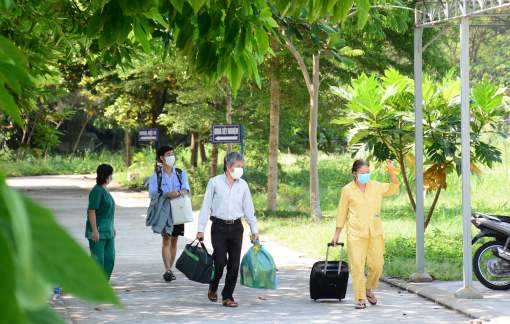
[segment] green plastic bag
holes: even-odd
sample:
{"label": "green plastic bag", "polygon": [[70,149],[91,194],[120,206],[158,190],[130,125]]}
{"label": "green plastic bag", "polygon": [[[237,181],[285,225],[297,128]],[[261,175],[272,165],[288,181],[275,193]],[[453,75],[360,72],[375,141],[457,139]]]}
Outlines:
{"label": "green plastic bag", "polygon": [[257,243],[249,249],[242,259],[240,270],[240,281],[241,285],[248,287],[262,289],[271,289],[276,290],[278,282],[276,272],[276,266],[272,257],[261,245]]}

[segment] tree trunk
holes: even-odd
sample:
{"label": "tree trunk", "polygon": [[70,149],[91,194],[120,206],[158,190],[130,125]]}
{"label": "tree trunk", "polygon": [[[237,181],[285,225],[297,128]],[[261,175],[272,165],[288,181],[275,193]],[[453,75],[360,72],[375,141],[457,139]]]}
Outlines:
{"label": "tree trunk", "polygon": [[81,130],[78,136],[74,147],[70,157],[70,162],[72,162],[72,160],[76,151],[82,135],[86,126],[91,119],[92,119],[92,115],[90,115],[87,111],[86,116],[84,122],[83,122]]}
{"label": "tree trunk", "polygon": [[318,155],[317,132],[318,106],[318,99],[320,82],[319,79],[319,55],[313,55],[313,75],[312,77],[313,81],[310,93],[310,111],[309,132],[310,154],[310,197],[311,217],[317,221],[318,223],[322,218],[320,203],[319,183],[318,174]]}
{"label": "tree trunk", "polygon": [[191,172],[195,172],[195,170],[198,164],[198,132],[192,130],[191,135],[191,159],[190,157]]}
{"label": "tree trunk", "polygon": [[[227,91],[226,94],[226,120],[227,124],[232,124],[232,96],[231,96],[229,91]],[[227,143],[227,154],[231,152],[232,152],[232,143]],[[229,88],[228,77],[224,77],[224,81],[227,87],[227,89]]]}
{"label": "tree trunk", "polygon": [[406,173],[404,157],[402,153],[398,153],[400,154],[397,154],[397,158],[402,170],[401,171],[401,172],[404,182],[406,190],[407,193],[414,211],[416,212],[416,203],[414,199],[409,181]]}
{"label": "tree trunk", "polygon": [[[22,129],[23,133],[22,139],[21,143],[24,143],[26,138],[27,133],[26,128],[27,128],[28,122],[27,122],[25,126],[26,127]],[[22,152],[18,149],[17,159],[16,162],[18,162],[20,160]]]}
{"label": "tree trunk", "polygon": [[322,216],[320,205],[319,185],[318,174],[318,158],[317,135],[318,96],[320,83],[319,78],[320,65],[319,64],[319,55],[313,55],[313,79],[311,80],[306,66],[300,54],[291,43],[285,43],[284,45],[293,53],[299,65],[306,83],[310,98],[310,110],[309,133],[310,157],[310,201],[311,217],[317,222],[321,220]]}
{"label": "tree trunk", "polygon": [[[152,107],[151,114],[152,127],[159,128],[159,134],[161,143],[164,143],[163,139],[165,138],[167,131],[167,127],[160,127],[157,121],[159,116],[163,113],[164,105],[168,102],[167,98],[168,90],[166,87],[161,90],[154,89],[152,92],[153,98],[154,99]],[[154,170],[157,171],[158,169],[158,161],[159,157],[157,155],[155,159]],[[160,148],[156,148],[156,151]]]}
{"label": "tree trunk", "polygon": [[125,145],[126,157],[125,164],[126,162],[126,167],[129,168],[131,166],[132,162],[132,148],[131,137],[129,128],[126,128],[125,131]]}
{"label": "tree trunk", "polygon": [[201,162],[204,163],[208,162],[205,150],[205,146],[204,145],[203,140],[199,140],[198,143],[200,151]]}
{"label": "tree trunk", "polygon": [[[278,176],[278,159],[279,137],[279,127],[280,85],[278,77],[276,74],[279,70],[279,56],[275,56],[271,58],[271,88],[270,92],[271,98],[270,121],[269,142],[268,182],[267,202],[266,211],[276,211]],[[274,38],[271,43],[271,47],[274,53],[279,52],[279,42]]]}
{"label": "tree trunk", "polygon": [[218,148],[217,144],[212,144],[211,163],[210,176],[211,178],[216,176],[218,172],[217,173],[218,165]]}
{"label": "tree trunk", "polygon": [[440,186],[437,190],[434,200],[429,210],[429,212],[425,221],[424,227],[424,231],[426,230],[429,223],[434,210],[438,200],[442,188]]}

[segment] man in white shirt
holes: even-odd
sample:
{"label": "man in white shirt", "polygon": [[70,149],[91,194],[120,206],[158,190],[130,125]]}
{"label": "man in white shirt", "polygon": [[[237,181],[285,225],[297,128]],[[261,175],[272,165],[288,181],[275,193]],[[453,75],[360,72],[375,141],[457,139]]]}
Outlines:
{"label": "man in white shirt", "polygon": [[215,303],[218,299],[217,292],[219,282],[223,274],[223,269],[227,265],[227,271],[224,288],[222,292],[223,305],[229,307],[235,307],[239,305],[234,301],[233,294],[237,281],[240,264],[243,233],[244,229],[240,217],[244,217],[249,225],[255,241],[259,239],[256,218],[254,214],[254,208],[248,185],[241,177],[243,176],[244,159],[243,155],[237,152],[231,152],[224,158],[224,174],[211,178],[208,183],[199,217],[197,239],[203,239],[205,230],[209,216],[213,223],[211,227],[211,239],[214,251],[213,256],[215,264],[215,272],[214,277],[209,287],[208,298]]}
{"label": "man in white shirt", "polygon": [[[163,163],[161,187],[163,192],[168,192],[168,197],[174,199],[182,198],[189,194],[190,190],[188,178],[185,170],[178,169],[174,167],[175,159],[174,149],[172,147],[164,145],[159,148],[157,153],[159,158]],[[162,256],[166,271],[163,276],[165,281],[171,281],[176,279],[171,270],[175,260],[177,252],[177,247],[178,237],[184,235],[184,224],[179,225],[174,225],[172,233],[166,233],[165,229],[161,234],[163,239]],[[157,173],[154,173],[151,178],[149,184],[149,193],[151,197],[154,192],[158,190],[158,184]]]}

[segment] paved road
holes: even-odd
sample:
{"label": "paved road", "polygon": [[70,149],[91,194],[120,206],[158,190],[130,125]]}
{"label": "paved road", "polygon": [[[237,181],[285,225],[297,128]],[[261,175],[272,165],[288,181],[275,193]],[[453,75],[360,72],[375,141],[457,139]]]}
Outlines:
{"label": "paved road", "polygon": [[[282,323],[286,322],[305,323],[469,323],[469,318],[412,294],[381,282],[377,295],[379,303],[364,310],[354,310],[353,287],[349,284],[346,299],[340,302],[315,302],[309,298],[309,273],[314,260],[301,258],[299,253],[291,251],[270,241],[269,237],[261,236],[265,248],[270,251],[277,263],[279,283],[278,290],[274,291],[259,290],[238,286],[235,293],[236,300],[241,306],[236,309],[223,308],[220,303],[210,303],[207,298],[207,286],[189,281],[177,270],[177,281],[169,283],[163,282],[162,275],[164,271],[160,255],[161,238],[145,226],[144,216],[149,201],[146,193],[129,192],[116,185],[111,190],[117,205],[115,220],[117,232],[116,244],[117,258],[111,282],[113,287],[120,297],[125,307],[121,309],[108,305],[89,304],[63,292],[62,304],[55,304],[69,323],[198,323],[206,321],[210,323]],[[49,208],[54,212],[59,222],[87,249],[88,242],[83,238],[88,194],[94,183],[90,175],[88,180],[82,176],[46,176],[15,178],[9,179],[8,183]],[[180,249],[191,240],[196,232],[196,223],[186,224],[186,237],[179,240]],[[250,247],[246,230],[244,250]],[[212,246],[207,236],[205,245]],[[101,306],[102,311],[93,310]]]}

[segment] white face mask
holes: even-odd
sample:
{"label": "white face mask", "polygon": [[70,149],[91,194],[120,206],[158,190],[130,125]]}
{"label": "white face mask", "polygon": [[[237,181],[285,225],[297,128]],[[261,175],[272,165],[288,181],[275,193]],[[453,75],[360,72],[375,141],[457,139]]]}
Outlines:
{"label": "white face mask", "polygon": [[242,168],[233,168],[234,170],[234,172],[231,172],[229,171],[233,179],[237,179],[236,180],[242,177],[243,175],[243,173],[244,169]]}
{"label": "white face mask", "polygon": [[111,184],[113,181],[113,175],[111,179],[110,178],[108,184]]}
{"label": "white face mask", "polygon": [[175,156],[169,156],[165,158],[165,164],[171,167],[174,165],[175,161]]}

